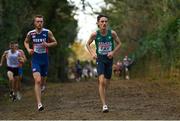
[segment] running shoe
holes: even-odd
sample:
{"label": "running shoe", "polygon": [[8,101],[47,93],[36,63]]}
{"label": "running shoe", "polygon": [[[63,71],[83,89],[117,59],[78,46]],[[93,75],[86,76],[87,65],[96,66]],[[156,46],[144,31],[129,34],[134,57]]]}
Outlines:
{"label": "running shoe", "polygon": [[13,91],[10,91],[10,96],[9,94],[10,98],[12,98],[13,94]]}
{"label": "running shoe", "polygon": [[17,98],[15,94],[12,95],[12,100],[13,102],[16,101]]}
{"label": "running shoe", "polygon": [[41,92],[44,92],[46,87],[45,86],[44,84],[41,88]]}
{"label": "running shoe", "polygon": [[21,100],[22,96],[21,96],[20,92],[17,92],[17,99],[20,100]]}
{"label": "running shoe", "polygon": [[44,110],[44,108],[42,104],[38,104],[38,111],[40,111]]}
{"label": "running shoe", "polygon": [[128,81],[130,79],[128,75],[127,74],[126,78]]}
{"label": "running shoe", "polygon": [[105,113],[109,112],[109,110],[107,106],[108,105],[103,105],[103,107],[102,112]]}

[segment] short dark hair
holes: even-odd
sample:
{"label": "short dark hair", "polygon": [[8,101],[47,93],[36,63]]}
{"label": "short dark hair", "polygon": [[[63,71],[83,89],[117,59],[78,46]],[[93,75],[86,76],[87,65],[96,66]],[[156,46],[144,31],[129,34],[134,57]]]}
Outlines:
{"label": "short dark hair", "polygon": [[9,43],[10,45],[15,44],[15,41],[10,41]]}
{"label": "short dark hair", "polygon": [[35,15],[33,18],[33,23],[35,20],[35,18],[43,18],[44,20],[44,16],[39,14],[40,15]]}
{"label": "short dark hair", "polygon": [[17,47],[19,46],[18,41],[14,41],[14,44],[18,46]]}
{"label": "short dark hair", "polygon": [[101,14],[97,16],[97,23],[100,19],[100,18],[104,17],[108,19],[108,16]]}
{"label": "short dark hair", "polygon": [[18,41],[14,41],[14,44],[18,44]]}

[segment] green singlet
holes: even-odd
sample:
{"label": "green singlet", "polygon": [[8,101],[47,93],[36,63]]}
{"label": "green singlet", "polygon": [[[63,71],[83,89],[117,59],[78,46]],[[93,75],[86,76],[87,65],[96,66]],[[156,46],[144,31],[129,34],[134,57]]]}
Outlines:
{"label": "green singlet", "polygon": [[107,30],[107,34],[104,36],[103,37],[98,29],[97,32],[97,33],[95,41],[96,47],[96,51],[97,55],[107,55],[109,51],[110,52],[113,51],[114,47],[114,43],[112,35],[111,30]]}

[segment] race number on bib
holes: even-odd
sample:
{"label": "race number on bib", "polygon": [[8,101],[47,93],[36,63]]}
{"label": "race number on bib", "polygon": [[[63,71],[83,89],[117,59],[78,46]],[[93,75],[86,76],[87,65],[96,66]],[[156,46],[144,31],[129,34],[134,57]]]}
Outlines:
{"label": "race number on bib", "polygon": [[35,44],[34,47],[34,52],[39,53],[46,53],[46,48],[42,46],[42,42],[41,44]]}
{"label": "race number on bib", "polygon": [[102,55],[107,55],[109,51],[110,53],[112,50],[112,43],[110,42],[99,42],[98,45],[99,49],[98,47],[98,53]]}

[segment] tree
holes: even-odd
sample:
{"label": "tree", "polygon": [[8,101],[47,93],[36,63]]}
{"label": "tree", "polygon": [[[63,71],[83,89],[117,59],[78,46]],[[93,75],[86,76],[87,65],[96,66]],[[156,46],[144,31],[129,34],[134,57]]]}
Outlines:
{"label": "tree", "polygon": [[[58,46],[54,49],[50,49],[50,54],[51,58],[50,60],[49,77],[53,79],[54,80],[66,80],[66,65],[68,57],[69,56],[71,51],[70,52],[69,46],[73,43],[76,36],[77,31],[76,33],[77,22],[74,18],[73,9],[74,11],[75,7],[67,2],[67,0],[15,0],[17,1],[11,0],[0,0],[0,37],[1,41],[4,45],[0,47],[0,49],[1,55],[4,50],[8,48],[8,43],[13,40],[18,40],[20,44],[20,48],[24,49],[23,43],[27,32],[33,28],[32,21],[33,16],[37,14],[42,14],[45,18],[45,26],[53,32],[58,42]],[[30,66],[27,63],[25,66],[25,74],[28,74]]]}
{"label": "tree", "polygon": [[[106,6],[102,10],[103,13],[109,15],[111,27],[116,30],[121,39],[123,43],[123,47],[121,52],[121,56],[126,53],[126,54],[130,54],[135,56],[137,61],[141,64],[148,62],[147,66],[150,65],[149,61],[154,59],[161,60],[160,64],[163,63],[164,69],[162,66],[162,70],[168,70],[173,67],[177,67],[178,63],[180,50],[179,51],[180,46],[179,41],[179,25],[180,15],[179,8],[180,4],[179,0],[163,0],[159,1],[155,0],[138,0],[134,1],[130,0],[105,0]],[[144,65],[142,65],[142,69],[144,69]]]}

